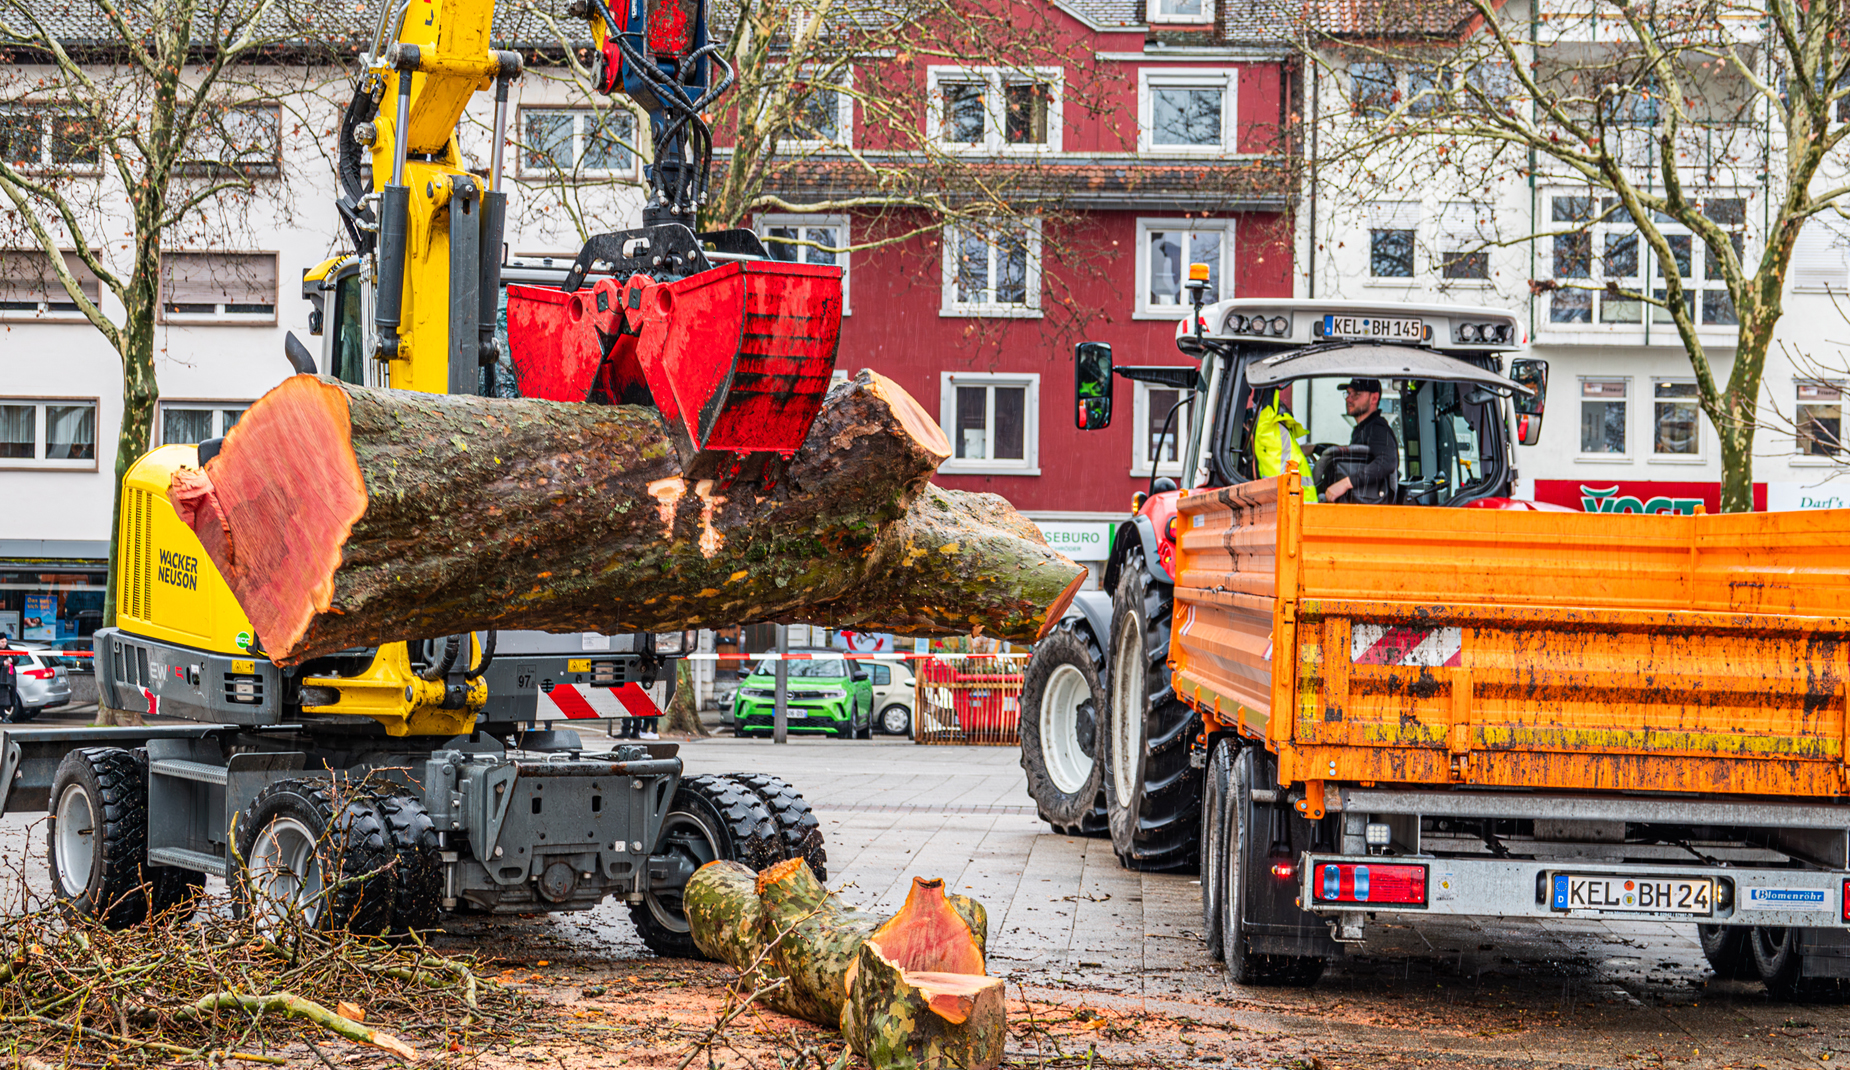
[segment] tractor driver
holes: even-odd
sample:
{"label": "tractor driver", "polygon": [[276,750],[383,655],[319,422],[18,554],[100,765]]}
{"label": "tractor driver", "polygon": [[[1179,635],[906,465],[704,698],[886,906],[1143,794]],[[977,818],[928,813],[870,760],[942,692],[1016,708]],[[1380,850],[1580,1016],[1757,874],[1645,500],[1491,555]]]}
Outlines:
{"label": "tractor driver", "polygon": [[1399,448],[1394,432],[1380,410],[1381,385],[1378,379],[1357,377],[1337,386],[1345,392],[1346,413],[1355,419],[1350,444],[1368,446],[1371,458],[1357,467],[1352,473],[1330,485],[1324,500],[1335,502],[1369,504],[1392,503],[1399,473]]}

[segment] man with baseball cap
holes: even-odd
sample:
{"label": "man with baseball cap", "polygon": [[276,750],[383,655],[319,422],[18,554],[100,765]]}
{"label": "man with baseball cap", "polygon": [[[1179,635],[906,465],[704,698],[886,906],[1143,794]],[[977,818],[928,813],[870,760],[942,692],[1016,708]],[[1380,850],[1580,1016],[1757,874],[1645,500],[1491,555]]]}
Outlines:
{"label": "man with baseball cap", "polygon": [[1351,445],[1364,445],[1370,448],[1370,459],[1356,467],[1353,472],[1329,486],[1324,499],[1331,502],[1369,504],[1392,503],[1397,489],[1400,462],[1398,443],[1391,427],[1380,411],[1381,382],[1374,378],[1356,377],[1337,386],[1345,392],[1346,413],[1356,421],[1351,434]]}

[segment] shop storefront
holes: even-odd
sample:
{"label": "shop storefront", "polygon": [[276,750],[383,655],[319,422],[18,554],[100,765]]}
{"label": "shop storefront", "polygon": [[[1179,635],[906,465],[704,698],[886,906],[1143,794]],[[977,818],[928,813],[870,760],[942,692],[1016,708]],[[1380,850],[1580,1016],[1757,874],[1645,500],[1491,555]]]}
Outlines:
{"label": "shop storefront", "polygon": [[70,643],[89,638],[101,626],[107,580],[107,543],[78,540],[0,540],[0,632],[12,640],[33,643]]}

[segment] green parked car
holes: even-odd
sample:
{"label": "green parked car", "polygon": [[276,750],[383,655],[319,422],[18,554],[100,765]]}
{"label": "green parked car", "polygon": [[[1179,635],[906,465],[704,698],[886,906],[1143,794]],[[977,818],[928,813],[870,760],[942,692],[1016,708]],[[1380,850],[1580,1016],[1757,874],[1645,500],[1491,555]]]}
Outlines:
{"label": "green parked car", "polygon": [[[873,720],[873,691],[870,672],[861,663],[842,658],[839,651],[824,649],[802,649],[789,653],[817,655],[814,660],[793,660],[788,663],[787,727],[791,733],[829,733],[844,739],[871,739]],[[737,736],[771,734],[775,712],[776,660],[761,661],[740,685],[734,697],[732,712]]]}

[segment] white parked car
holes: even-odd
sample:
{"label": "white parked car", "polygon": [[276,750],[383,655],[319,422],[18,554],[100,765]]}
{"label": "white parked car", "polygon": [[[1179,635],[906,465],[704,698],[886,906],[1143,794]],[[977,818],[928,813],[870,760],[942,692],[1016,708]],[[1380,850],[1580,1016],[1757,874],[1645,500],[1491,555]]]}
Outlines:
{"label": "white parked car", "polygon": [[914,703],[915,677],[910,662],[865,661],[861,664],[866,666],[872,677],[874,700],[874,726],[883,733],[895,735],[909,735],[911,728]]}
{"label": "white parked car", "polygon": [[32,720],[43,709],[64,706],[70,702],[71,690],[67,672],[69,664],[75,659],[60,656],[57,652],[41,647],[24,647],[13,645],[0,654],[15,665],[19,700],[12,711],[2,711],[10,723],[17,723]]}

